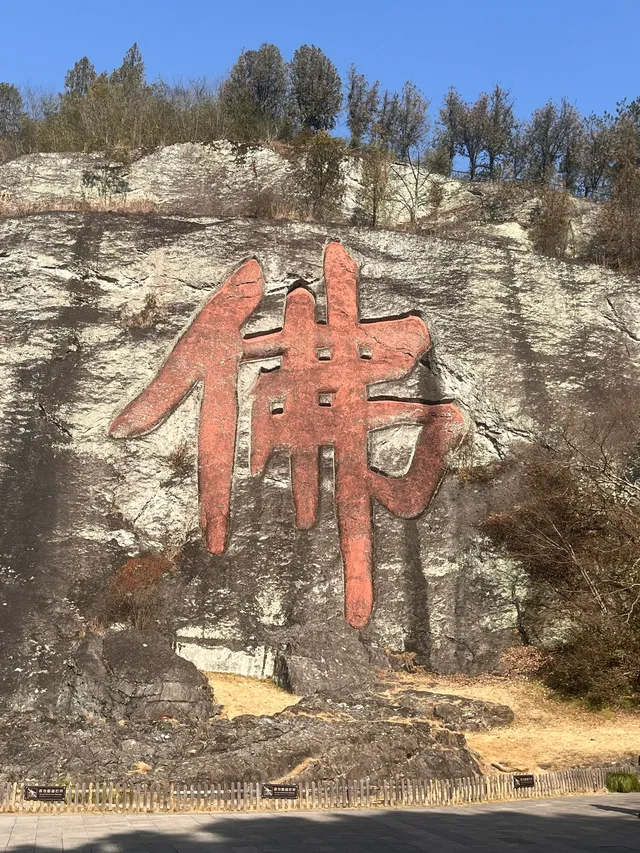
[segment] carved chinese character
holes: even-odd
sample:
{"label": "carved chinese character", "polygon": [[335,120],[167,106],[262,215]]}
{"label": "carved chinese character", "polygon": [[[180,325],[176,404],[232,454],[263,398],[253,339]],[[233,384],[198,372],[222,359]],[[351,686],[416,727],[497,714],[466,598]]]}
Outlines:
{"label": "carved chinese character", "polygon": [[[373,604],[372,577],[373,542],[372,500],[377,500],[397,516],[414,517],[426,509],[442,478],[447,455],[457,446],[463,434],[463,417],[454,404],[367,398],[368,384],[403,378],[430,347],[428,329],[419,317],[359,322],[357,300],[357,266],[339,243],[333,242],[326,249],[324,263],[328,315],[326,324],[315,321],[315,296],[304,287],[295,287],[287,296],[283,329],[244,339],[239,330],[260,302],[264,284],[259,265],[254,259],[244,264],[209,301],[176,346],[154,380],[114,421],[109,432],[115,438],[136,437],[152,430],[174,410],[199,381],[204,385],[199,433],[199,484],[202,525],[210,552],[220,554],[225,548],[228,528],[237,418],[236,381],[241,361],[281,356],[280,369],[262,373],[254,389],[252,415],[251,473],[261,473],[274,449],[286,449],[290,454],[293,498],[297,528],[306,529],[314,525],[318,511],[320,449],[328,445],[334,449],[336,507],[345,580],[345,615],[350,624],[360,629],[368,621]],[[408,474],[391,478],[370,469],[368,462],[368,431],[398,424],[414,424],[422,426]]]}

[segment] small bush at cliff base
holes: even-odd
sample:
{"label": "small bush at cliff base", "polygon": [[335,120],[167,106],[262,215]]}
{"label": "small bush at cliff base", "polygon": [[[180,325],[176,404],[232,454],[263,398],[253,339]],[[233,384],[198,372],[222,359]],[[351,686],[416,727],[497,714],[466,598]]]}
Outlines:
{"label": "small bush at cliff base", "polygon": [[608,791],[614,793],[628,793],[640,791],[640,781],[637,776],[630,773],[618,772],[612,772],[607,775],[605,784]]}
{"label": "small bush at cliff base", "polygon": [[172,562],[162,555],[148,555],[130,559],[114,572],[107,587],[106,604],[108,617],[114,621],[120,621],[138,630],[142,630],[154,627],[161,628],[166,619],[169,607],[170,593],[167,577],[176,570]]}

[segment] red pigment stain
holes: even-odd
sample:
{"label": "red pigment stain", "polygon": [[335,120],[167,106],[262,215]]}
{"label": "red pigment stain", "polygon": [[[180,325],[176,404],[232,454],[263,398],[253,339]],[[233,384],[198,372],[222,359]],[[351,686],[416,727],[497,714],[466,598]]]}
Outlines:
{"label": "red pigment stain", "polygon": [[[460,443],[465,425],[456,405],[367,398],[368,384],[403,378],[430,347],[428,328],[418,316],[359,323],[357,297],[358,267],[339,243],[333,242],[325,250],[324,265],[328,316],[326,324],[315,322],[315,296],[302,286],[288,293],[282,330],[244,339],[239,330],[260,302],[265,284],[257,261],[245,263],[208,302],[175,347],[154,380],[114,421],[108,433],[115,438],[134,437],[151,431],[174,410],[198,382],[204,383],[199,432],[199,487],[202,524],[209,551],[217,555],[225,550],[228,528],[237,418],[236,381],[240,362],[281,355],[281,368],[261,374],[255,386],[252,413],[251,472],[261,473],[274,450],[285,449],[290,453],[293,498],[297,528],[308,529],[316,522],[319,497],[319,457],[322,446],[334,447],[336,509],[345,579],[345,616],[352,626],[362,629],[369,619],[373,604],[372,573],[373,549],[372,504],[373,498],[399,517],[415,517],[426,509],[443,477],[446,456]],[[390,478],[368,468],[368,431],[402,423],[422,426],[408,474]]]}

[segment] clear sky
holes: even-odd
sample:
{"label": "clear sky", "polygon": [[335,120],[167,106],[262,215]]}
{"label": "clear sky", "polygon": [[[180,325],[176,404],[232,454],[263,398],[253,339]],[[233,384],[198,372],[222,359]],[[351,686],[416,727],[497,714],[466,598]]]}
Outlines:
{"label": "clear sky", "polygon": [[370,79],[379,79],[384,88],[399,88],[406,79],[412,79],[437,106],[448,86],[454,85],[467,100],[498,82],[512,90],[518,114],[524,117],[548,99],[565,96],[584,113],[613,110],[617,100],[640,96],[640,0],[456,0],[406,0],[394,3],[377,0],[321,0],[313,3],[289,0],[85,0],[0,0],[0,81],[61,90],[66,70],[85,53],[99,70],[112,70],[133,41],[138,41],[150,79],[224,75],[243,47],[251,50],[266,41],[277,44],[287,60],[301,43],[318,45],[330,56],[343,76],[352,61]]}

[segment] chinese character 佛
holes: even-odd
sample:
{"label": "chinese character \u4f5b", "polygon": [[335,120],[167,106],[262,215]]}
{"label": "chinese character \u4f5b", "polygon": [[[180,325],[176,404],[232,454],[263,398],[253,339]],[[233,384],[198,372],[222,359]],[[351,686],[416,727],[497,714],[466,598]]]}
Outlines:
{"label": "chinese character \u4f5b", "polygon": [[[455,404],[368,398],[368,385],[403,378],[430,348],[429,330],[418,316],[360,322],[357,299],[358,267],[339,242],[331,242],[325,250],[324,263],[328,321],[317,322],[315,296],[302,285],[289,291],[281,330],[244,338],[240,329],[262,300],[264,281],[258,261],[250,260],[240,267],[207,302],[150,384],[113,422],[108,433],[115,438],[132,438],[152,431],[183,401],[197,383],[202,383],[198,468],[201,521],[210,553],[222,554],[227,542],[237,423],[237,373],[242,362],[279,356],[280,368],[261,374],[254,388],[251,421],[251,474],[262,473],[273,450],[284,449],[290,454],[292,491],[297,528],[308,529],[316,522],[319,498],[319,460],[321,447],[332,447],[334,454],[336,512],[344,567],[345,615],[350,625],[361,629],[369,619],[373,604],[372,573],[373,547],[372,503],[374,499],[398,516],[414,517],[426,509],[443,477],[447,456],[460,442],[464,429],[463,416]],[[400,478],[373,471],[368,465],[368,432],[400,423],[422,427],[409,471]]]}

